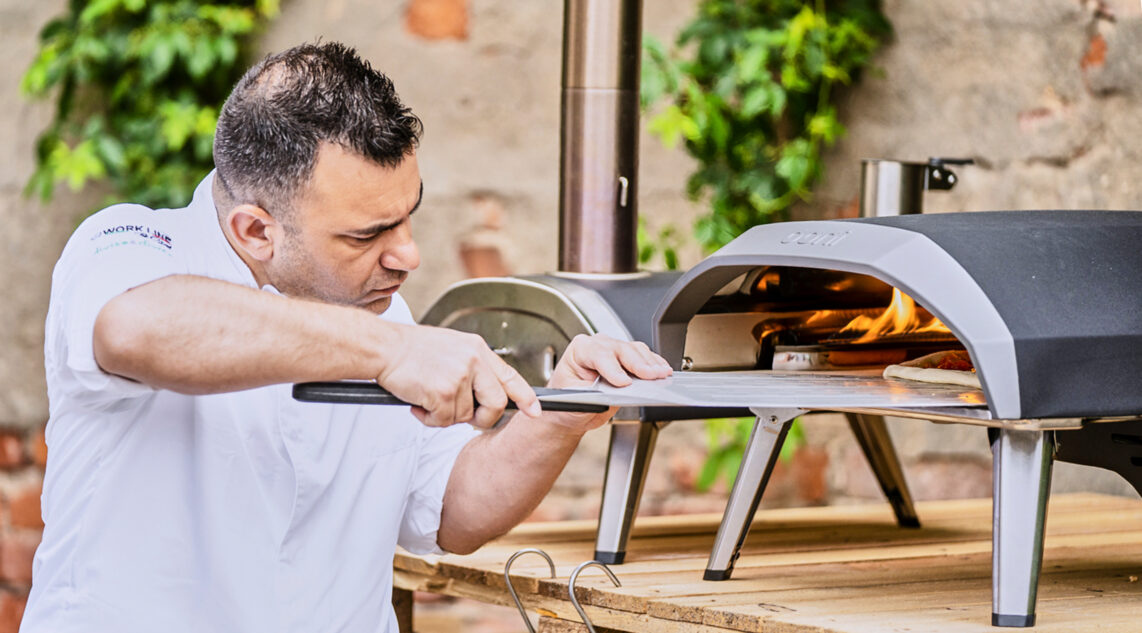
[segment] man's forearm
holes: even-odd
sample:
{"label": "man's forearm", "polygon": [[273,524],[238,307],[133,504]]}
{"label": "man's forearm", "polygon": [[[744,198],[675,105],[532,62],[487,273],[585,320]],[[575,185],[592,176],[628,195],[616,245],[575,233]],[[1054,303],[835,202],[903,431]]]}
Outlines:
{"label": "man's forearm", "polygon": [[539,419],[517,414],[504,428],[476,438],[463,449],[452,471],[446,491],[437,543],[448,552],[470,553],[488,541],[507,532],[531,513],[549,490],[578,445],[581,435]]}
{"label": "man's forearm", "polygon": [[276,383],[315,380],[376,378],[380,370],[379,352],[400,326],[384,322],[365,310],[286,298],[221,281],[182,274],[156,280],[115,297],[98,313],[93,339],[96,362],[106,371],[158,387],[184,393],[211,393],[247,389]]}

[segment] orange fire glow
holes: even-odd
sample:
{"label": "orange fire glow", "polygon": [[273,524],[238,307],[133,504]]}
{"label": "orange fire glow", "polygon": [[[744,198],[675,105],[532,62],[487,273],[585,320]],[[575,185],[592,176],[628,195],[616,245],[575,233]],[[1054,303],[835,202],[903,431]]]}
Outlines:
{"label": "orange fire glow", "polygon": [[864,332],[852,341],[858,343],[866,343],[891,335],[931,332],[945,333],[950,334],[950,330],[937,318],[926,314],[922,316],[917,310],[914,300],[894,287],[892,301],[886,310],[878,317],[858,316],[841,329],[840,333],[849,333]]}

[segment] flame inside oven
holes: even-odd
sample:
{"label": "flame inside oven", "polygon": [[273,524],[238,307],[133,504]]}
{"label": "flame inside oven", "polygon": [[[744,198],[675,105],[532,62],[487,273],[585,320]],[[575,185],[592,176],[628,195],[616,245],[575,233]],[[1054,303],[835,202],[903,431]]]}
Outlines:
{"label": "flame inside oven", "polygon": [[871,342],[898,335],[933,333],[951,335],[950,330],[937,318],[921,308],[918,309],[913,298],[893,287],[892,300],[887,308],[878,316],[860,315],[854,318],[838,332],[837,337],[855,343]]}

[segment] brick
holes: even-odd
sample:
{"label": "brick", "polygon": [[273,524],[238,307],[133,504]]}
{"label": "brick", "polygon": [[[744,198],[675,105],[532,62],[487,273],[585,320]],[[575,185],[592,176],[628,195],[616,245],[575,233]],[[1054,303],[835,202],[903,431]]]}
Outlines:
{"label": "brick", "polygon": [[6,590],[0,592],[0,633],[17,633],[20,625],[25,608],[27,597],[25,593],[17,593]]}
{"label": "brick", "polygon": [[1107,41],[1101,34],[1095,33],[1091,38],[1086,52],[1080,63],[1081,69],[1097,68],[1105,65],[1107,50]]}
{"label": "brick", "polygon": [[494,245],[465,244],[460,245],[460,258],[467,277],[472,278],[508,276],[510,272],[500,249]]}
{"label": "brick", "polygon": [[697,479],[707,458],[707,451],[700,447],[683,447],[674,451],[669,457],[668,467],[672,481],[678,489],[689,491],[696,490]]}
{"label": "brick", "polygon": [[25,455],[23,447],[24,441],[22,434],[15,432],[2,432],[0,435],[0,469],[10,470],[17,468],[25,464]]}
{"label": "brick", "polygon": [[793,479],[795,483],[797,495],[801,501],[811,504],[825,504],[828,500],[827,471],[829,461],[827,452],[823,447],[811,446],[806,445],[798,448],[794,454],[791,465]]}
{"label": "brick", "polygon": [[31,480],[21,488],[9,493],[8,497],[8,512],[11,526],[17,528],[26,528],[42,530],[44,526],[42,519],[41,510],[42,480]]}
{"label": "brick", "polygon": [[38,431],[34,433],[29,441],[29,453],[32,459],[33,463],[42,468],[46,467],[48,452],[45,435],[45,428],[41,427]]}
{"label": "brick", "polygon": [[992,493],[991,464],[986,458],[967,457],[926,456],[917,462],[908,466],[907,473],[908,481],[914,496],[917,500],[942,499],[977,498],[989,497]]}
{"label": "brick", "polygon": [[32,564],[35,552],[41,539],[41,535],[35,532],[19,531],[12,531],[0,537],[0,580],[19,586],[29,587],[32,580]]}
{"label": "brick", "polygon": [[467,0],[409,0],[406,13],[406,28],[410,33],[426,39],[450,39],[467,40],[468,18]]}

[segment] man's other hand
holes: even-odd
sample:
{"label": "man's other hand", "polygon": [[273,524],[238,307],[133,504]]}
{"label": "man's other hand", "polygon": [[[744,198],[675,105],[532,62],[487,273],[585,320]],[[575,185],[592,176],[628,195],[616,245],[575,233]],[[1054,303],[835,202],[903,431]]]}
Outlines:
{"label": "man's other hand", "polygon": [[480,428],[489,428],[499,420],[510,400],[522,411],[532,416],[539,416],[541,409],[535,393],[522,376],[497,356],[480,336],[443,328],[424,326],[404,326],[398,338],[397,348],[388,351],[384,370],[376,377],[376,382],[404,401],[414,404],[411,412],[427,426],[444,426],[466,422]]}
{"label": "man's other hand", "polygon": [[[646,344],[639,342],[620,341],[601,334],[591,336],[579,335],[574,338],[564,352],[547,386],[553,388],[589,388],[600,378],[615,386],[626,386],[632,384],[632,377],[650,380],[664,378],[672,374],[672,369],[667,361],[650,350]],[[548,415],[551,421],[564,427],[573,432],[582,433],[602,425],[615,414],[616,408],[611,408],[608,412],[596,414],[561,413]]]}

